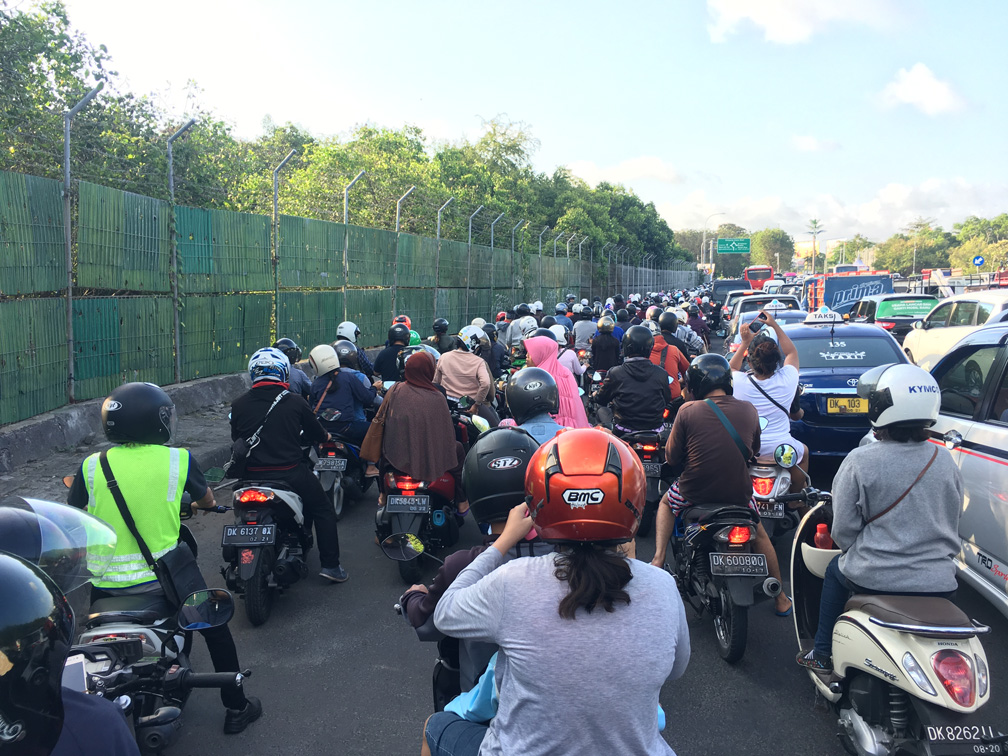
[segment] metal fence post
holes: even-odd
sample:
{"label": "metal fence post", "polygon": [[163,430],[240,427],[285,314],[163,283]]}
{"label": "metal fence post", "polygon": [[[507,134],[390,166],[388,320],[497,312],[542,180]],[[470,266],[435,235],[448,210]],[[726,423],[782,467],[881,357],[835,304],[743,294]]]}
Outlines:
{"label": "metal fence post", "polygon": [[74,339],[72,301],[73,289],[73,277],[71,215],[70,143],[70,130],[73,117],[95,97],[103,88],[105,82],[101,82],[71,109],[64,114],[64,187],[63,191],[66,269],[67,275],[66,310],[68,368],[68,402],[72,404],[75,400]]}
{"label": "metal fence post", "polygon": [[581,249],[582,245],[589,237],[587,234],[578,245],[578,279],[576,299],[580,300],[581,296],[583,281],[583,265]]}
{"label": "metal fence post", "polygon": [[512,228],[511,235],[511,256],[513,280],[512,287],[512,305],[513,307],[516,299],[517,275],[515,260],[515,231],[526,221],[522,219]]}
{"label": "metal fence post", "polygon": [[472,253],[472,222],[474,218],[485,207],[481,204],[469,218],[468,233],[467,275],[466,288],[465,321],[468,321],[470,312],[469,309]]}
{"label": "metal fence post", "polygon": [[570,267],[570,242],[576,237],[577,233],[576,231],[566,242],[566,256],[567,260],[565,281],[563,289],[560,293],[563,294],[564,300],[566,302],[566,294],[571,284]]}
{"label": "metal fence post", "polygon": [[361,170],[349,184],[344,188],[343,215],[343,219],[345,235],[345,239],[343,255],[344,289],[343,296],[343,320],[347,320],[348,316],[348,294],[349,272],[348,256],[349,248],[348,202],[349,191],[366,172],[365,170]]}
{"label": "metal fence post", "polygon": [[502,211],[490,225],[491,236],[490,255],[490,285],[491,303],[490,307],[491,311],[496,311],[496,305],[494,295],[494,238],[494,228],[497,222],[504,217],[504,213]]}
{"label": "metal fence post", "polygon": [[274,246],[273,264],[274,282],[273,320],[275,335],[279,333],[279,227],[278,204],[278,176],[280,171],[295,154],[296,150],[292,149],[273,171],[273,212]]}
{"label": "metal fence post", "polygon": [[402,202],[417,188],[414,184],[396,203],[396,220],[395,224],[396,240],[395,263],[393,274],[392,307],[392,319],[396,316],[399,269],[400,228],[400,215]]}
{"label": "metal fence post", "polygon": [[454,199],[452,195],[439,209],[437,215],[436,238],[437,242],[436,246],[435,275],[433,309],[434,317],[437,318],[437,298],[439,279],[440,240],[441,228],[441,221],[442,213]]}
{"label": "metal fence post", "polygon": [[539,297],[542,298],[542,235],[551,228],[547,225],[539,235]]}
{"label": "metal fence post", "polygon": [[[554,293],[556,286],[557,281],[556,258],[556,247],[557,241],[566,233],[562,231],[553,239],[553,257],[554,261],[553,266],[553,275]],[[542,297],[541,294],[539,300],[542,301]]]}
{"label": "metal fence post", "polygon": [[[591,249],[592,255],[592,260],[590,264],[591,272],[590,271],[589,301],[593,295],[593,281],[594,277],[593,258],[593,248]],[[606,282],[608,287],[609,277],[609,261],[606,257]],[[607,242],[600,251],[600,256],[604,255],[606,248],[610,246],[614,242]]]}
{"label": "metal fence post", "polygon": [[170,276],[172,286],[174,318],[175,366],[175,383],[181,383],[181,354],[179,286],[178,277],[179,273],[175,213],[175,193],[173,163],[173,142],[196,124],[196,119],[192,118],[172,135],[167,139],[167,149],[170,199],[171,207],[170,241],[171,245]]}

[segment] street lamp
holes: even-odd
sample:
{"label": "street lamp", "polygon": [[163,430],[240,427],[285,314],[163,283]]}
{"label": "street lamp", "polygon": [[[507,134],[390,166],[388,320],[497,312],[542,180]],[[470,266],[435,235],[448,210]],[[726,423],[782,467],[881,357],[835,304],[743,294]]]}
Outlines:
{"label": "street lamp", "polygon": [[[719,212],[710,214],[705,220],[701,247],[700,262],[704,262],[703,258],[704,248],[706,245],[706,235],[707,225],[710,219],[716,216],[727,214],[723,212]],[[710,255],[710,263],[713,264],[713,252]]]}

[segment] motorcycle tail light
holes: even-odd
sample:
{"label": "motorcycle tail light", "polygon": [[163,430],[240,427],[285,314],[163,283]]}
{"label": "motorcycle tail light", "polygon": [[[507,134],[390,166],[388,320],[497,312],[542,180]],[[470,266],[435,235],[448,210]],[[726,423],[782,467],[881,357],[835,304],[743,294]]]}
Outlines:
{"label": "motorcycle tail light", "polygon": [[730,531],[728,535],[728,542],[731,544],[743,544],[749,541],[751,537],[751,531],[749,527],[734,526]]}
{"label": "motorcycle tail light", "polygon": [[663,420],[668,418],[670,413],[669,407],[668,409],[667,406],[663,412]]}
{"label": "motorcycle tail light", "polygon": [[775,478],[761,478],[753,477],[752,480],[753,488],[757,496],[769,496],[774,488]]}
{"label": "motorcycle tail light", "polygon": [[276,497],[273,491],[266,492],[256,489],[245,489],[238,494],[235,503],[238,505],[256,505],[271,501]]}
{"label": "motorcycle tail light", "polygon": [[416,480],[409,476],[405,475],[395,475],[394,480],[395,486],[406,495],[409,495],[413,492],[424,487],[424,482]]}
{"label": "motorcycle tail light", "polygon": [[972,706],[975,700],[974,676],[972,664],[969,658],[959,651],[945,649],[934,654],[931,659],[932,668],[950,696],[961,706],[966,707]]}
{"label": "motorcycle tail light", "polygon": [[884,329],[888,330],[892,330],[895,326],[895,322],[889,321],[876,321],[876,324]]}
{"label": "motorcycle tail light", "polygon": [[658,451],[658,444],[644,444],[641,448],[645,451]]}
{"label": "motorcycle tail light", "polygon": [[740,343],[732,342],[729,347],[730,351],[733,353],[737,352],[741,345]]}
{"label": "motorcycle tail light", "polygon": [[922,691],[932,696],[938,695],[928,679],[924,671],[910,652],[903,655],[902,663],[903,667],[909,675]]}

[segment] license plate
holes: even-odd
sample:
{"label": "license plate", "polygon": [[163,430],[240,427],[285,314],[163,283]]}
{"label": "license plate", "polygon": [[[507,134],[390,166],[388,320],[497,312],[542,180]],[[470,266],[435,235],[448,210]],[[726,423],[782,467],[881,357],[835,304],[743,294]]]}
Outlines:
{"label": "license plate", "polygon": [[272,524],[265,525],[228,525],[223,528],[222,545],[247,546],[270,545],[275,543],[276,535],[276,526]]}
{"label": "license plate", "polygon": [[830,414],[866,414],[868,410],[868,403],[867,399],[859,397],[831,397],[827,399],[827,412]]}
{"label": "license plate", "polygon": [[784,503],[775,501],[772,502],[756,500],[757,507],[760,517],[764,518],[779,519],[785,518],[785,510]]}
{"label": "license plate", "polygon": [[768,569],[765,555],[753,553],[734,553],[712,552],[710,556],[711,574],[725,576],[768,576]]}
{"label": "license plate", "polygon": [[937,725],[924,727],[927,740],[934,745],[940,745],[940,749],[934,749],[935,753],[949,754],[953,756],[957,754],[1003,754],[1008,750],[1005,746],[989,742],[1001,735],[996,727],[985,725]]}
{"label": "license plate", "polygon": [[319,471],[345,471],[347,467],[347,462],[346,458],[340,457],[324,457],[317,460],[314,470]]}
{"label": "license plate", "polygon": [[391,513],[426,513],[430,511],[430,497],[425,495],[421,496],[388,495],[386,499],[386,512]]}
{"label": "license plate", "polygon": [[660,477],[661,473],[661,463],[655,462],[644,462],[643,465],[646,477]]}

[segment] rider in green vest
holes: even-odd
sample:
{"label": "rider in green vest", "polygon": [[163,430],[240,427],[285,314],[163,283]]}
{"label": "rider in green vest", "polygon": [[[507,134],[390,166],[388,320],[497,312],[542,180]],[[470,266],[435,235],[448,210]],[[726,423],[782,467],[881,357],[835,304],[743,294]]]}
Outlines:
{"label": "rider in green vest", "polygon": [[[156,560],[175,547],[180,537],[180,505],[183,493],[189,492],[195,509],[212,509],[216,506],[212,490],[207,485],[202,471],[187,450],[167,447],[175,430],[176,417],[174,403],[160,387],[147,383],[127,383],[115,389],[103,403],[101,413],[106,439],[116,445],[107,451],[107,461],[139,533]],[[92,601],[113,596],[160,593],[161,588],[124,520],[110,491],[97,454],[92,454],[82,463],[69,492],[68,503],[89,512],[109,524],[117,533],[116,549],[111,564],[92,588]],[[256,697],[246,697],[240,686],[221,689],[221,699],[227,709],[224,730],[228,735],[240,732],[261,715],[262,705]],[[228,626],[202,630],[216,672],[240,672],[236,647]]]}

